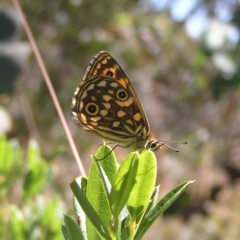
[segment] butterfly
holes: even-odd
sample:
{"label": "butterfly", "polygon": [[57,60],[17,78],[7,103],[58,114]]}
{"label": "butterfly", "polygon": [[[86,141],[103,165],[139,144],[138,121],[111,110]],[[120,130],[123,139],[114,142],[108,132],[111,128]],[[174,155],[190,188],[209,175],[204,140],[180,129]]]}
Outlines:
{"label": "butterfly", "polygon": [[162,142],[156,140],[150,132],[150,126],[147,117],[135,91],[127,76],[115,58],[105,51],[101,51],[92,59],[86,71],[82,81],[75,91],[72,99],[71,110],[73,118],[78,125],[83,129],[97,135],[102,139],[116,143],[116,146],[140,151],[149,149],[155,151],[165,144]]}

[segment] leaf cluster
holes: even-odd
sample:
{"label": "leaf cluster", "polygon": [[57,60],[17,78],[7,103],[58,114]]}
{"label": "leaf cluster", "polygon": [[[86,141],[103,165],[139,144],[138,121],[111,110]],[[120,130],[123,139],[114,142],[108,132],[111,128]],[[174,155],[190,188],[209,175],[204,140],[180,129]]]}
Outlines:
{"label": "leaf cluster", "polygon": [[[108,146],[104,145],[99,148],[93,159],[88,179],[81,177],[74,181],[70,185],[74,195],[74,203],[78,224],[73,221],[69,216],[64,217],[65,224],[62,229],[65,239],[141,239],[144,234],[158,217],[173,203],[192,181],[187,181],[182,183],[173,189],[155,205],[160,187],[155,187],[156,175],[156,159],[154,154],[150,151],[145,151],[140,154],[137,152],[131,153],[123,162],[120,167],[117,167],[117,162],[113,152]],[[104,161],[99,160],[104,158]]]}

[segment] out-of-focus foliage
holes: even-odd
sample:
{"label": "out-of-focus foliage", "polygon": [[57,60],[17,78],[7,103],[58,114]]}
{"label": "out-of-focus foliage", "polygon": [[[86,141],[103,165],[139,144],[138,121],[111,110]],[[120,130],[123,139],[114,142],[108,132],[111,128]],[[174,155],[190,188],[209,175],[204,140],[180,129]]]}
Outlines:
{"label": "out-of-focus foliage", "polygon": [[[156,1],[152,0],[132,1],[95,1],[91,0],[51,1],[35,1],[23,0],[21,3],[44,59],[46,65],[85,165],[88,169],[90,159],[89,154],[94,152],[101,141],[94,136],[79,129],[74,124],[70,115],[70,107],[72,94],[82,78],[91,58],[101,50],[106,50],[116,57],[131,80],[145,109],[151,125],[152,132],[159,140],[184,140],[189,142],[189,146],[176,145],[181,152],[178,154],[165,147],[156,153],[161,160],[158,164],[158,181],[161,185],[160,193],[162,196],[178,183],[190,179],[197,179],[193,188],[189,188],[185,197],[180,198],[177,207],[170,208],[165,217],[161,218],[155,228],[149,231],[148,239],[187,239],[240,239],[239,225],[240,221],[239,207],[240,197],[239,191],[240,183],[240,92],[239,88],[240,70],[239,66],[240,24],[240,8],[237,0],[225,1],[221,0],[211,1]],[[13,121],[13,129],[8,134],[19,138],[24,144],[30,135],[38,138],[45,154],[48,154],[61,145],[68,146],[58,117],[34,56],[27,58],[20,58],[22,71],[14,87],[15,92],[10,95],[0,95],[0,104],[10,111]],[[75,164],[71,161],[72,155],[69,150],[62,161],[60,157],[56,161],[60,170],[56,187],[65,192],[63,185],[78,175]],[[117,158],[123,159],[127,152],[121,149],[116,149]],[[28,41],[23,33],[22,38],[17,40],[22,48]],[[10,1],[3,6],[11,9]],[[187,6],[187,2],[194,2]]]}
{"label": "out-of-focus foliage", "polygon": [[32,239],[61,239],[61,233],[60,231],[62,215],[64,207],[59,198],[57,198],[53,193],[51,199],[42,194],[43,190],[54,176],[54,172],[45,159],[42,159],[40,154],[38,145],[35,141],[31,140],[26,153],[20,148],[17,140],[13,140],[7,141],[3,135],[0,135],[0,202],[1,206],[0,213],[0,239],[15,239],[19,240]]}

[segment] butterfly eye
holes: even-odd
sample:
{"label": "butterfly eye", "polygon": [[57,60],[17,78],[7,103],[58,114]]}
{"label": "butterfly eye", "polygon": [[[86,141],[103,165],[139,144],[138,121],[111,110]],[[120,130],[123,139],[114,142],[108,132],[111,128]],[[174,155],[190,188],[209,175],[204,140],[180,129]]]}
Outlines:
{"label": "butterfly eye", "polygon": [[106,74],[107,75],[111,77],[113,77],[114,73],[113,72],[109,70]]}
{"label": "butterfly eye", "polygon": [[116,95],[118,99],[119,100],[123,101],[127,100],[128,96],[128,94],[125,90],[119,89],[121,90],[118,90]]}
{"label": "butterfly eye", "polygon": [[87,104],[85,109],[88,114],[91,115],[95,115],[99,112],[99,108],[97,104],[93,103],[89,103]]}
{"label": "butterfly eye", "polygon": [[153,151],[157,151],[160,147],[164,145],[165,144],[160,143],[157,141],[153,140],[150,145],[150,149]]}
{"label": "butterfly eye", "polygon": [[154,150],[157,145],[157,143],[156,142],[152,142],[150,147],[151,147],[152,150]]}

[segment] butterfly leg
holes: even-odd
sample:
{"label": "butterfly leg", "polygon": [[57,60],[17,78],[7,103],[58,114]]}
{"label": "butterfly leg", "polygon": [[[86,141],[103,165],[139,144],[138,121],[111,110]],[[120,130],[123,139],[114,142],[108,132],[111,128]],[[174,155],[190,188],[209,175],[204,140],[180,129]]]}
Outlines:
{"label": "butterfly leg", "polygon": [[[119,146],[118,144],[114,146],[109,153],[102,158],[99,159],[98,157],[98,159],[96,158],[97,161],[102,161],[103,160],[112,153],[115,148]],[[114,144],[112,143],[114,142],[110,143],[110,144]],[[109,144],[108,142],[107,145]],[[102,143],[102,145],[103,145],[103,144]]]}

